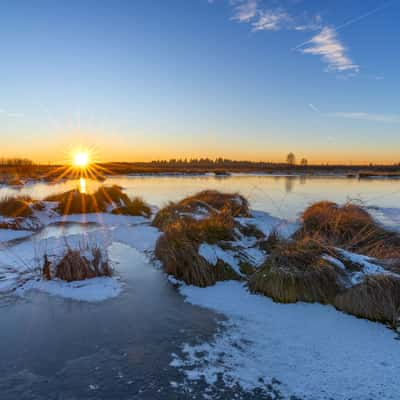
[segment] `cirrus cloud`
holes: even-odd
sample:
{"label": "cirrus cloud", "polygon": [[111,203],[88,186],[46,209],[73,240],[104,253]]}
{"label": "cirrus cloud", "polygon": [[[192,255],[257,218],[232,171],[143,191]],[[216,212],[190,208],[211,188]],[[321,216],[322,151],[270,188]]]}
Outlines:
{"label": "cirrus cloud", "polygon": [[[249,24],[253,32],[287,30],[301,32],[306,32],[319,31],[311,39],[294,48],[301,53],[319,56],[328,66],[327,70],[337,73],[355,74],[359,72],[360,68],[358,64],[354,63],[350,57],[346,48],[340,40],[336,29],[323,23],[321,16],[319,14],[311,15],[306,12],[301,13],[300,15],[291,13],[287,10],[290,4],[283,1],[279,2],[279,6],[276,6],[277,3],[270,0],[227,0],[233,9],[233,13],[232,20],[242,23]],[[360,20],[360,18],[352,20],[344,26]],[[372,13],[371,12],[362,16],[364,18]]]}
{"label": "cirrus cloud", "polygon": [[328,64],[328,70],[340,72],[349,71],[356,73],[359,72],[359,66],[353,63],[351,59],[347,56],[345,46],[338,40],[337,33],[333,27],[324,27],[321,31],[310,40],[300,51],[304,54],[318,55],[322,57],[323,61]]}

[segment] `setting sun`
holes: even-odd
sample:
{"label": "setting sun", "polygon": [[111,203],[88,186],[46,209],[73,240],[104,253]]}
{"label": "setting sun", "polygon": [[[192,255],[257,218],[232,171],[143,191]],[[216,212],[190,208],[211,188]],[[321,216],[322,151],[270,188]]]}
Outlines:
{"label": "setting sun", "polygon": [[89,154],[86,152],[77,152],[74,156],[74,165],[81,168],[86,167],[89,163]]}

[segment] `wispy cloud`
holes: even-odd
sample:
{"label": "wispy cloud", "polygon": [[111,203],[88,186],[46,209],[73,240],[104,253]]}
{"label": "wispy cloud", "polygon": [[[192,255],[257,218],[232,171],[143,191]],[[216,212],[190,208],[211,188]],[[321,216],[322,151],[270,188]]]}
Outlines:
{"label": "wispy cloud", "polygon": [[309,54],[321,56],[324,62],[328,63],[328,70],[342,72],[344,71],[357,73],[359,70],[359,66],[353,63],[353,61],[346,55],[346,49],[337,37],[337,33],[334,28],[328,27],[324,27],[321,31],[311,39],[305,47],[300,50],[303,54]]}
{"label": "wispy cloud", "polygon": [[360,120],[377,122],[388,123],[400,123],[400,116],[395,115],[383,114],[379,114],[363,112],[337,112],[333,113],[326,114],[333,117],[345,118],[347,119]]}
{"label": "wispy cloud", "polygon": [[316,31],[322,28],[322,18],[320,15],[316,15],[311,17],[307,16],[303,17],[303,19],[295,22],[297,22],[298,23],[294,26],[294,30],[299,31]]}
{"label": "wispy cloud", "polygon": [[263,5],[262,0],[230,0],[230,4],[233,6],[234,14],[232,18],[234,20],[243,23],[250,23],[253,31],[277,30],[284,29],[294,29],[294,22],[292,17],[283,9],[266,9]]}
{"label": "wispy cloud", "polygon": [[322,112],[318,107],[311,103],[309,103],[308,106],[312,111],[321,115],[325,117],[331,117],[348,119],[355,120],[376,122],[381,123],[400,123],[400,115],[388,114],[377,113],[361,112]]}
{"label": "wispy cloud", "polygon": [[234,14],[233,19],[238,21],[241,22],[250,22],[257,15],[258,11],[258,0],[245,0],[247,1],[242,1],[238,3],[234,2],[233,4],[235,4],[234,9]]}
{"label": "wispy cloud", "polygon": [[[223,0],[229,3],[233,10],[233,14],[232,19],[240,23],[248,23],[253,32],[264,31],[271,31],[288,30],[300,32],[313,32],[320,31],[310,39],[293,48],[303,54],[319,55],[328,66],[327,70],[339,73],[343,76],[354,75],[358,73],[360,69],[359,65],[352,61],[345,46],[338,37],[338,33],[349,26],[359,22],[394,4],[395,0],[389,0],[379,6],[360,15],[352,18],[335,27],[323,22],[322,17],[318,14],[311,15],[306,12],[295,14],[287,10],[295,0]],[[208,0],[209,3],[215,3],[217,0]]]}
{"label": "wispy cloud", "polygon": [[288,26],[289,23],[291,23],[292,19],[286,12],[279,10],[267,10],[263,11],[260,11],[259,15],[257,20],[253,22],[252,27],[253,25],[253,31],[278,30],[283,29]]}

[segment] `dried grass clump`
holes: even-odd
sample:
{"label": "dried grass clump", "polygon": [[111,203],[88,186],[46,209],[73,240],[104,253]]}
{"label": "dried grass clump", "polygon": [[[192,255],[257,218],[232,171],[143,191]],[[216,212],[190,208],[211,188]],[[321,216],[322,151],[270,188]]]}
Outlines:
{"label": "dried grass clump", "polygon": [[68,249],[60,261],[55,266],[51,265],[46,255],[42,272],[44,279],[48,280],[52,278],[52,270],[55,277],[68,282],[88,279],[96,277],[107,276],[112,276],[112,271],[107,261],[99,248],[94,248],[89,251],[85,251]]}
{"label": "dried grass clump", "polygon": [[114,207],[115,213],[127,215],[149,215],[151,212],[149,207],[143,200],[136,198],[132,200],[123,192],[121,187],[115,185],[113,186],[102,186],[93,194],[82,193],[78,190],[73,190],[59,194],[47,197],[46,201],[58,202],[57,211],[63,215],[73,214],[92,213],[107,212],[111,206]]}
{"label": "dried grass clump", "polygon": [[170,225],[174,223],[184,217],[181,213],[183,212],[182,207],[175,203],[171,202],[168,205],[159,210],[152,221],[152,225],[163,231]]}
{"label": "dried grass clump", "polygon": [[359,206],[350,203],[340,206],[335,203],[324,201],[314,204],[305,210],[302,217],[303,221],[303,225],[297,233],[295,237],[312,237],[322,241],[327,244],[334,246],[342,247],[348,250],[378,258],[395,258],[400,257],[400,236],[393,232],[388,231],[375,222],[369,213]]}
{"label": "dried grass clump", "polygon": [[122,206],[129,202],[129,197],[123,192],[123,188],[117,185],[111,186],[103,186],[99,187],[97,191],[93,195],[98,203],[109,205],[113,203],[118,206]]}
{"label": "dried grass clump", "polygon": [[400,276],[386,275],[380,275],[368,276],[359,284],[337,295],[334,302],[335,307],[349,314],[375,321],[387,323],[396,328],[400,322]]}
{"label": "dried grass clump", "polygon": [[200,243],[204,242],[214,244],[223,241],[232,240],[234,237],[234,222],[230,214],[224,213],[217,213],[201,220],[197,220],[185,218],[177,220],[169,224],[166,228],[164,233],[157,242],[155,252],[156,256],[162,263],[166,272],[187,283],[202,287],[212,285],[218,280],[235,279],[241,279],[238,275],[230,266],[220,262],[215,266],[211,265],[202,257],[198,254]]}
{"label": "dried grass clump", "polygon": [[198,243],[191,240],[187,237],[184,225],[178,222],[169,226],[169,229],[158,239],[155,250],[155,255],[162,263],[166,273],[172,275],[178,279],[183,281],[188,284],[203,287],[213,285],[216,281],[214,271],[214,267],[209,264],[205,259],[198,254]]}
{"label": "dried grass clump", "polygon": [[260,241],[260,245],[261,249],[269,253],[270,253],[280,245],[284,240],[276,230],[273,230],[268,236],[265,240]]}
{"label": "dried grass clump", "polygon": [[7,217],[13,218],[20,217],[27,217],[32,216],[33,212],[31,207],[33,200],[28,196],[15,196],[13,197],[7,197],[0,201],[0,215]]}
{"label": "dried grass clump", "polygon": [[234,240],[234,229],[235,223],[229,212],[212,213],[209,217],[199,220],[189,220],[186,224],[191,236],[198,242],[205,242],[211,244],[215,244],[221,241],[229,241]]}
{"label": "dried grass clump", "polygon": [[200,206],[204,206],[207,208],[211,207],[215,210],[220,211],[224,209],[228,209],[233,217],[241,216],[245,217],[250,215],[248,201],[244,197],[237,193],[224,193],[213,190],[206,190],[186,198],[179,202],[179,205],[186,207],[195,211]]}
{"label": "dried grass clump", "polygon": [[134,197],[136,198],[126,200],[124,206],[113,209],[112,213],[121,215],[140,216],[150,217],[151,213],[151,209],[149,205],[145,201],[139,197]]}
{"label": "dried grass clump", "polygon": [[156,227],[164,231],[169,225],[174,223],[179,220],[183,219],[187,220],[194,219],[193,214],[201,213],[205,217],[218,214],[220,212],[225,215],[228,214],[232,217],[241,216],[249,216],[248,202],[244,197],[238,194],[229,194],[211,190],[207,190],[186,198],[177,203],[170,202],[167,206],[158,211],[152,223]]}
{"label": "dried grass clump", "polygon": [[249,285],[250,290],[255,293],[260,293],[270,297],[275,301],[285,303],[293,303],[298,301],[313,302],[319,302],[324,304],[331,303],[340,289],[338,282],[338,273],[333,265],[327,261],[322,257],[329,250],[318,242],[311,239],[305,239],[300,241],[288,242],[280,242],[274,249],[262,267],[250,278]]}

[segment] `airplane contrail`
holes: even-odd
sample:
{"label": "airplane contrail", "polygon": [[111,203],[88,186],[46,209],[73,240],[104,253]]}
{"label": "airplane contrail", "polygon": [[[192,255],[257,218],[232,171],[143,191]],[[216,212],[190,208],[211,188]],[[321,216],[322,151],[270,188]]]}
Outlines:
{"label": "airplane contrail", "polygon": [[[389,1],[384,4],[365,13],[357,17],[351,19],[340,25],[336,27],[333,27],[333,30],[337,32],[340,31],[348,26],[353,25],[353,24],[358,22],[363,19],[372,15],[379,11],[388,7],[396,1],[394,0],[390,1]],[[312,39],[304,42],[294,47],[294,50],[296,50],[303,47],[308,44],[312,42]]]}

